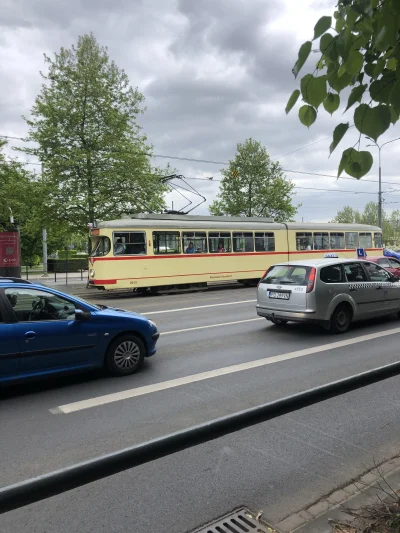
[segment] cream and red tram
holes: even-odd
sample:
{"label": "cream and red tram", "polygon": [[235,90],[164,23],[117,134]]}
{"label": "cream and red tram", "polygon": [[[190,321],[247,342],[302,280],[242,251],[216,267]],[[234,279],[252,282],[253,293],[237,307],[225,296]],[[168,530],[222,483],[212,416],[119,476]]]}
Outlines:
{"label": "cream and red tram", "polygon": [[319,257],[331,252],[336,253],[340,257],[356,257],[356,248],[364,248],[368,255],[382,255],[382,229],[371,225],[323,223],[278,223],[265,218],[218,217],[208,216],[136,214],[116,220],[96,222],[90,232],[92,253],[89,258],[89,286],[107,290],[132,288],[142,291],[148,288],[154,291],[158,289],[196,287],[206,286],[210,282],[236,280],[247,284],[259,279],[272,264],[283,261]]}

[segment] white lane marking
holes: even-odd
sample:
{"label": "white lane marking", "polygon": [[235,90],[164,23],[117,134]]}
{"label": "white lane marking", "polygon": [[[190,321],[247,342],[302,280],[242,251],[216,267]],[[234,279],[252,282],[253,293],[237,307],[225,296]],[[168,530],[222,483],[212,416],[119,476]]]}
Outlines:
{"label": "white lane marking", "polygon": [[254,302],[258,301],[256,299],[252,299],[250,300],[240,301],[220,303],[218,304],[214,304],[199,306],[190,307],[175,309],[164,310],[158,311],[140,311],[140,313],[145,315],[152,314],[171,313],[184,311],[200,309],[207,308],[222,306],[242,304],[245,303]]}
{"label": "white lane marking", "polygon": [[67,414],[111,403],[186,385],[193,383],[268,365],[309,355],[332,350],[400,333],[400,328],[395,328],[390,330],[361,336],[354,338],[322,345],[275,356],[234,365],[166,381],[149,385],[96,397],[59,406],[50,410],[53,414],[60,413]]}
{"label": "white lane marking", "polygon": [[243,323],[257,321],[262,320],[266,320],[262,317],[259,317],[255,318],[242,320],[224,323],[214,324],[194,327],[171,331],[163,332],[161,332],[161,336],[169,335],[175,333],[181,333],[185,332],[198,330],[218,327],[225,326],[233,325]]}

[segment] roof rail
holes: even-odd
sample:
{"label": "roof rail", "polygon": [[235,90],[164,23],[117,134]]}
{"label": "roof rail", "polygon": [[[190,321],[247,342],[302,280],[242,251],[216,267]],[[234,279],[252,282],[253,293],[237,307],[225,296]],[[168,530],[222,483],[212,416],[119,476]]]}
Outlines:
{"label": "roof rail", "polygon": [[15,283],[28,284],[32,284],[32,282],[26,279],[24,279],[16,277],[6,277],[0,276],[0,283],[8,283],[12,282]]}

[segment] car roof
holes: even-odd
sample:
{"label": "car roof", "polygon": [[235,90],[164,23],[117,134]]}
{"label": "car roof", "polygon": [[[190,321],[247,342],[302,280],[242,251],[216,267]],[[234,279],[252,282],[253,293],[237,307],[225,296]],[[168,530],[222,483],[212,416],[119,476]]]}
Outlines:
{"label": "car roof", "polygon": [[18,283],[19,284],[27,284],[31,285],[33,283],[30,281],[22,278],[14,277],[10,277],[0,276],[0,282],[1,284],[5,283],[12,284]]}
{"label": "car roof", "polygon": [[[306,266],[313,267],[326,266],[332,264],[352,263],[356,261],[363,261],[356,257],[354,258],[324,258],[314,259],[295,261],[290,261],[278,263],[277,265],[285,265]],[[368,261],[368,258],[365,260]]]}

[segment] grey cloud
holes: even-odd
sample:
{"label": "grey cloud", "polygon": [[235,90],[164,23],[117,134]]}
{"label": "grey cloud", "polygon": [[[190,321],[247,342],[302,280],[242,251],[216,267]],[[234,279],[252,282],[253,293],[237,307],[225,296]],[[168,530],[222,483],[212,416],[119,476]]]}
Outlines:
{"label": "grey cloud", "polygon": [[[272,26],[275,19],[290,2],[282,0],[204,0],[197,2],[190,0],[71,0],[67,2],[56,2],[52,0],[4,0],[2,6],[0,49],[0,60],[5,66],[0,75],[0,82],[3,88],[0,106],[1,134],[17,135],[26,133],[26,126],[19,116],[27,114],[40,87],[39,69],[43,67],[42,53],[54,54],[61,46],[70,47],[82,33],[93,31],[100,44],[108,46],[110,57],[127,72],[133,86],[138,86],[146,98],[147,111],[139,119],[156,153],[199,159],[226,161],[234,158],[237,143],[251,136],[262,142],[272,157],[281,156],[281,164],[286,169],[335,175],[341,150],[356,142],[356,133],[352,131],[329,160],[328,155],[329,139],[293,154],[282,155],[332,134],[334,126],[343,119],[337,113],[332,120],[323,110],[310,130],[299,124],[296,108],[287,117],[283,111],[288,97],[297,84],[291,72],[300,43],[296,37],[296,28],[286,28],[278,33]],[[297,189],[295,203],[304,202],[298,214],[306,220],[325,220],[333,217],[339,207],[347,203],[362,204],[375,197],[371,195],[348,195],[338,193],[337,189],[375,190],[375,184],[288,173],[287,177],[295,181],[297,185],[330,189],[321,193]],[[174,160],[170,160],[171,166],[189,178],[212,176],[218,180],[221,165]],[[384,175],[398,180],[398,152],[388,148],[384,155]],[[218,182],[192,180],[192,184],[211,202],[218,190]],[[333,12],[332,0],[315,1],[313,8],[326,9],[326,14]],[[169,159],[153,158],[154,165],[164,166]],[[311,8],[307,18],[313,21],[319,16]],[[376,178],[377,170],[374,165],[370,175]],[[207,212],[203,205],[198,212]]]}

